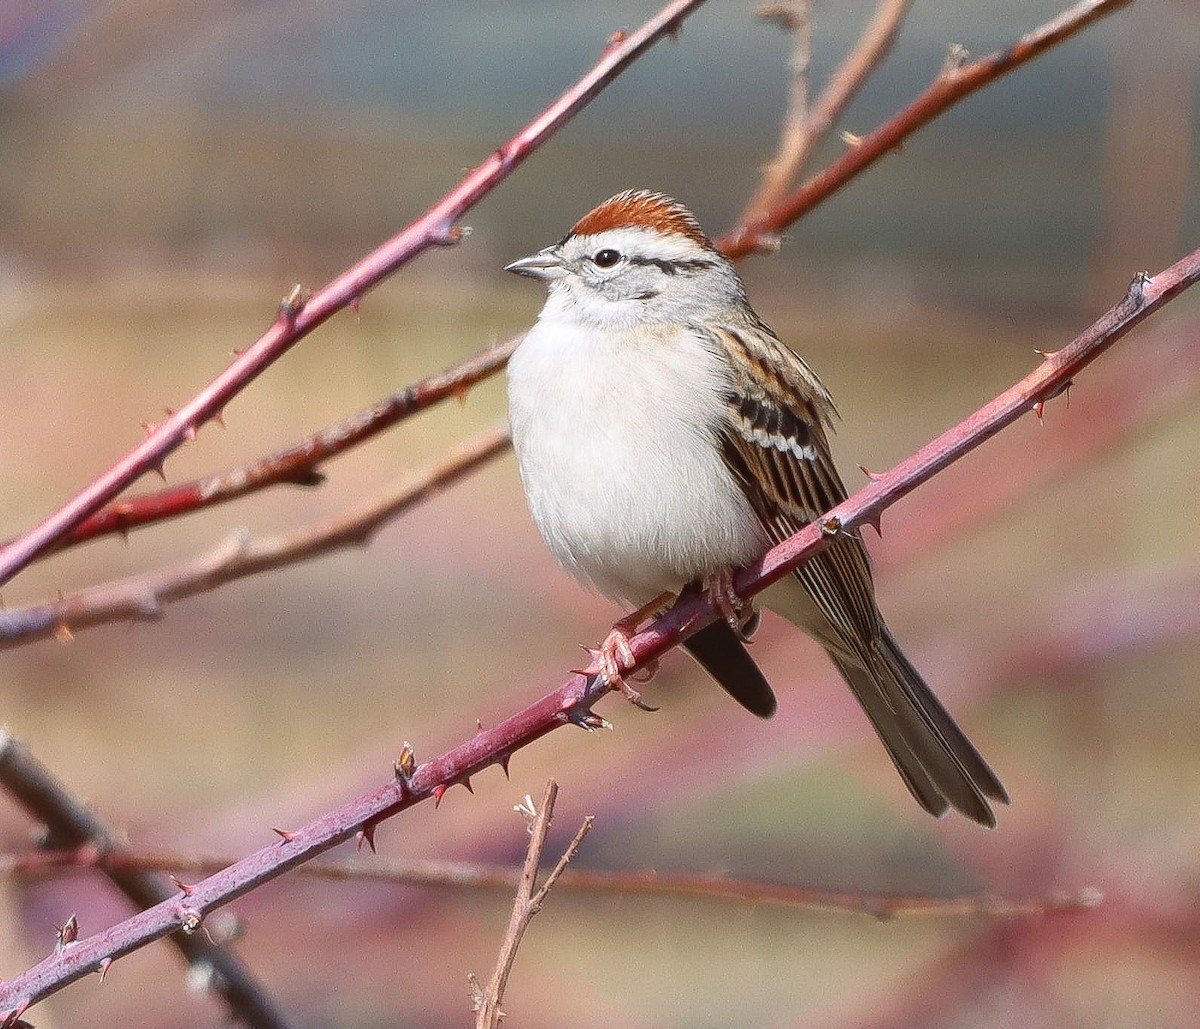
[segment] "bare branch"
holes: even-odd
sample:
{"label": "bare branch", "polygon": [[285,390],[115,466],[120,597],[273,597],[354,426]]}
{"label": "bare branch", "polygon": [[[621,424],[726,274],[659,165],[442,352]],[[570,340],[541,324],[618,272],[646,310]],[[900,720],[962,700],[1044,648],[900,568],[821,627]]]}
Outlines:
{"label": "bare branch", "polygon": [[530,796],[514,809],[527,819],[531,836],[509,922],[491,979],[485,990],[473,974],[468,977],[472,995],[473,1010],[476,1014],[476,1029],[496,1029],[504,1015],[501,1004],[517,951],[530,922],[540,909],[552,887],[576,852],[593,824],[593,818],[587,817],[541,888],[535,891],[536,880],[558,790],[557,784],[553,779],[548,781],[540,808],[534,806]]}
{"label": "bare branch", "polygon": [[[190,887],[185,898],[169,900],[58,952],[0,986],[0,1012],[22,1009],[116,958],[180,928],[195,928],[202,917],[359,833],[369,834],[378,823],[430,797],[441,797],[452,784],[464,783],[491,764],[504,764],[514,751],[569,723],[589,728],[591,707],[610,690],[606,684],[577,673],[552,692],[491,728],[480,728],[469,740],[403,774]],[[1062,393],[1077,374],[1135,326],[1200,278],[1200,249],[1152,278],[1139,274],[1124,298],[1070,344],[1045,358],[1033,373],[787,540],[734,577],[739,596],[750,597],[787,574],[831,542],[836,535],[877,519],[882,511],[1018,418]],[[689,594],[629,641],[636,667],[641,667],[707,624],[716,616],[706,597]]]}
{"label": "bare branch", "polygon": [[242,578],[320,557],[339,549],[367,546],[383,525],[467,475],[509,447],[508,429],[496,428],[464,446],[447,459],[370,502],[325,523],[284,534],[254,539],[243,529],[205,555],[165,569],[87,588],[63,598],[20,609],[0,610],[0,651],[50,637],[69,638],[82,629],[120,621],[154,621],[163,617],[163,606]]}
{"label": "bare branch", "polygon": [[225,371],[148,434],[147,438],[117,463],[37,525],[0,550],[0,586],[9,580],[35,558],[143,474],[161,468],[167,456],[220,414],[227,403],[292,346],[335,313],[352,304],[391,273],[431,247],[455,244],[465,235],[455,223],[565,123],[592,100],[633,61],[664,36],[674,34],[683,22],[704,0],[674,0],[637,30],[616,33],[596,64],[569,89],[467,175],[453,189],[405,229],[307,298],[283,303],[271,327],[227,367]]}
{"label": "bare branch", "polygon": [[388,428],[448,397],[463,397],[470,387],[504,366],[523,337],[519,335],[503,341],[443,371],[417,381],[295,443],[251,463],[160,490],[134,496],[105,505],[40,556],[46,556],[82,542],[152,524],[225,503],[278,484],[314,486],[324,481],[318,470],[327,461],[368,440]]}
{"label": "bare branch", "polygon": [[[48,846],[78,848],[75,853],[89,852],[95,864],[138,909],[148,908],[178,894],[176,890],[147,868],[105,866],[105,856],[115,853],[118,845],[114,836],[87,805],[73,797],[64,785],[8,733],[0,729],[0,784],[23,806],[30,816],[46,826]],[[232,1015],[246,1025],[266,1029],[284,1029],[295,1024],[279,1009],[233,953],[210,940],[205,934],[174,934],[172,942],[192,968],[203,973],[198,979],[225,1001]],[[75,944],[63,943],[63,951]],[[98,970],[104,972],[108,966],[101,965]]]}
{"label": "bare branch", "polygon": [[1083,0],[1006,48],[970,63],[949,60],[931,86],[907,107],[869,135],[857,138],[848,151],[791,193],[783,197],[768,211],[738,225],[715,242],[731,259],[778,249],[778,234],[871,165],[901,145],[904,140],[963,99],[1090,26],[1094,22],[1128,5],[1133,0]]}
{"label": "bare branch", "polygon": [[760,16],[778,19],[780,14],[797,9],[782,20],[784,25],[796,34],[792,60],[792,87],[777,154],[765,168],[759,188],[741,220],[745,225],[768,215],[770,210],[785,194],[866,80],[892,49],[912,0],[881,0],[855,47],[834,73],[809,110],[807,76],[811,50],[811,0],[798,0],[793,4],[775,5],[759,10]]}
{"label": "bare branch", "polygon": [[[733,876],[659,872],[655,870],[614,871],[566,869],[546,880],[561,891],[611,895],[640,894],[664,897],[693,897],[708,901],[860,915],[886,920],[909,918],[975,918],[998,919],[1052,914],[1097,906],[1103,898],[1093,886],[1043,897],[1018,899],[985,894],[941,896],[824,889],[746,879]],[[434,860],[373,860],[355,859],[313,861],[294,870],[297,875],[329,881],[371,882],[437,888],[511,890],[522,869],[513,866]],[[0,873],[27,879],[46,876],[68,868],[143,869],[192,876],[210,875],[235,862],[233,857],[200,857],[127,849],[106,852],[86,847],[76,850],[38,851],[0,856]],[[583,833],[583,826],[559,863],[572,858]]]}

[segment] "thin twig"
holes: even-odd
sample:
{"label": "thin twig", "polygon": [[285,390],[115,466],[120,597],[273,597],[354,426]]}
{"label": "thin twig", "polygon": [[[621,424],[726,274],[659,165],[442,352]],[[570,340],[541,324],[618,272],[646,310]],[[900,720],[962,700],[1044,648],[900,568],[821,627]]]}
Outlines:
{"label": "thin twig", "polygon": [[[200,919],[259,886],[360,833],[369,840],[377,823],[431,797],[440,798],[451,785],[461,783],[493,764],[505,764],[512,753],[569,723],[592,729],[596,722],[590,708],[610,690],[598,677],[577,673],[549,694],[491,728],[480,728],[470,739],[431,760],[411,768],[402,765],[397,777],[194,885],[183,897],[164,902],[56,953],[0,986],[0,1013],[21,1010],[114,959]],[[1047,356],[1034,372],[814,522],[777,546],[734,578],[738,596],[749,598],[784,576],[829,544],[840,533],[878,519],[882,511],[1007,426],[1064,391],[1075,376],[1135,326],[1200,278],[1200,249],[1152,278],[1138,275],[1125,297],[1064,349]],[[686,596],[629,641],[635,668],[642,667],[712,621],[716,615],[705,596]]]}
{"label": "thin twig", "polygon": [[1009,47],[967,64],[949,61],[924,93],[873,133],[856,139],[847,152],[754,219],[740,223],[715,242],[731,258],[776,251],[782,231],[888,153],[899,148],[904,140],[960,101],[1088,27],[1096,21],[1128,5],[1133,0],[1084,0],[1022,37]]}
{"label": "thin twig", "polygon": [[[801,0],[793,5],[782,5],[786,11],[794,6],[800,9],[782,23],[796,35],[791,61],[792,86],[777,153],[764,170],[761,183],[741,220],[744,225],[767,216],[771,208],[783,197],[869,76],[890,52],[913,0],[881,0],[854,48],[841,63],[810,108],[807,102],[807,74],[811,51],[811,0]],[[779,4],[759,11],[760,16],[779,18]]]}
{"label": "thin twig", "polygon": [[55,600],[19,609],[0,610],[0,651],[45,638],[68,639],[82,629],[115,622],[160,620],[164,605],[211,590],[238,579],[321,557],[340,549],[367,546],[385,524],[464,477],[510,446],[507,428],[495,428],[457,450],[453,455],[385,494],[330,521],[273,537],[253,538],[242,529],[208,553],[174,566],[87,588]]}
{"label": "thin twig", "polygon": [[579,830],[541,887],[535,891],[536,881],[558,791],[557,783],[552,779],[548,781],[540,807],[535,808],[530,797],[514,808],[528,820],[530,841],[518,884],[515,900],[493,973],[485,990],[473,973],[468,977],[476,1019],[476,1029],[496,1029],[504,1015],[501,1006],[509,977],[521,942],[531,920],[539,911],[549,892],[577,851],[594,822],[590,816],[585,818]]}
{"label": "thin twig", "polygon": [[[65,786],[16,739],[0,729],[0,783],[47,831],[46,844],[57,848],[76,848],[75,853],[86,851],[95,856],[95,863],[138,910],[154,906],[177,894],[177,890],[147,868],[104,866],[103,856],[118,847],[115,837],[90,808],[72,796]],[[225,1001],[231,1014],[245,1025],[265,1029],[284,1029],[295,1024],[275,1004],[233,953],[211,941],[204,933],[189,934],[175,933],[170,939],[191,967],[201,974],[196,979]],[[108,966],[101,964],[98,970],[104,973]]]}
{"label": "thin twig", "polygon": [[[166,488],[113,501],[91,515],[40,557],[90,540],[160,522],[228,502],[275,485],[319,486],[324,480],[318,469],[331,459],[368,440],[388,428],[448,397],[463,397],[470,387],[503,367],[523,337],[523,333],[496,344],[443,371],[417,381],[295,443],[243,465]],[[0,549],[12,540],[0,542]]]}
{"label": "thin twig", "polygon": [[[1097,906],[1101,899],[1099,891],[1091,887],[1040,897],[1017,899],[986,894],[943,896],[826,889],[748,879],[734,876],[659,872],[655,870],[613,871],[567,868],[555,880],[557,889],[590,894],[689,897],[707,901],[859,915],[886,920],[908,918],[978,918],[995,919],[1056,914]],[[513,866],[437,860],[353,859],[314,861],[295,869],[295,874],[328,881],[368,882],[439,888],[510,890],[522,870]],[[233,857],[200,857],[126,849],[101,851],[87,846],[78,850],[38,851],[0,856],[0,874],[27,879],[44,878],[57,872],[86,868],[151,870],[195,877],[213,874],[233,863]]]}
{"label": "thin twig", "polygon": [[616,33],[595,65],[570,88],[467,175],[415,222],[310,296],[286,297],[271,327],[227,367],[225,371],[148,434],[146,440],[37,525],[0,550],[0,586],[142,475],[161,468],[167,456],[223,411],[227,403],[292,346],[337,312],[351,305],[391,273],[431,247],[456,244],[465,234],[455,223],[655,42],[676,32],[684,21],[704,0],[674,0],[637,30]]}

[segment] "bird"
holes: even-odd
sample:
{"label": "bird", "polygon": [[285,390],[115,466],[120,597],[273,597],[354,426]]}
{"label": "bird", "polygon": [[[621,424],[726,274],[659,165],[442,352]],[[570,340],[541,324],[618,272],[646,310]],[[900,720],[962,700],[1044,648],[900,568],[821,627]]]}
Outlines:
{"label": "bird", "polygon": [[[634,663],[628,640],[640,620],[686,589],[704,589],[721,616],[681,645],[729,694],[753,714],[767,719],[777,710],[774,691],[745,648],[759,615],[732,590],[732,573],[834,507],[848,496],[828,446],[838,411],[819,377],[755,314],[742,279],[685,206],[666,194],[639,189],[618,193],[583,215],[560,241],[506,266],[506,270],[542,281],[548,294],[537,321],[516,348],[506,369],[509,422],[520,478],[533,520],[554,557],[582,584],[635,612],[618,622],[595,655],[594,670],[631,699],[645,706],[624,676]],[[995,827],[993,804],[1010,802],[1004,786],[896,643],[877,606],[870,559],[858,533],[844,531],[832,544],[758,596],[759,603],[817,639],[850,687],[912,796],[922,808],[939,818],[952,808],[982,826]]]}

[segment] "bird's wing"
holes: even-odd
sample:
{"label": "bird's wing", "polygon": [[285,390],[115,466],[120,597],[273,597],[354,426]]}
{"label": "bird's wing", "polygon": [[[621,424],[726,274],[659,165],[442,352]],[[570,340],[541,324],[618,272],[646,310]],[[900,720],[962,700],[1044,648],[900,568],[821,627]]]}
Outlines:
{"label": "bird's wing", "polygon": [[[709,330],[714,341],[728,351],[733,375],[726,397],[727,417],[718,436],[723,455],[772,540],[778,543],[844,500],[847,494],[830,454],[826,429],[837,415],[831,398],[812,370],[760,322],[742,327],[725,325]],[[881,630],[868,556],[859,538],[850,535],[832,544],[795,572],[829,625],[806,626],[825,642],[851,657],[862,660],[863,648],[879,638]]]}

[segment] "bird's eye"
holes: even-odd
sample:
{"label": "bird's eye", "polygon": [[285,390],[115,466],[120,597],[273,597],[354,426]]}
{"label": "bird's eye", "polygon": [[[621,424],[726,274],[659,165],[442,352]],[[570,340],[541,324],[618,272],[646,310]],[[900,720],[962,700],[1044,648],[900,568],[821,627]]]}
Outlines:
{"label": "bird's eye", "polygon": [[606,248],[598,251],[592,258],[594,264],[602,268],[610,268],[617,264],[621,259],[621,255],[616,249]]}

